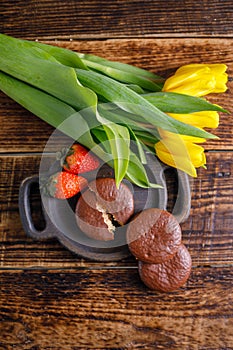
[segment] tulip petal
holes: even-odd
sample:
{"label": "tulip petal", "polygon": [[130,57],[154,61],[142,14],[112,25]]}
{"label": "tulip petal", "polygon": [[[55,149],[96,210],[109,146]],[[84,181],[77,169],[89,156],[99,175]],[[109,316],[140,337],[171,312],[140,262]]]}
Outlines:
{"label": "tulip petal", "polygon": [[159,130],[162,138],[159,142],[155,144],[155,150],[158,158],[166,164],[170,166],[174,167],[183,171],[196,178],[196,168],[200,167],[205,165],[206,161],[204,152],[204,148],[196,143],[201,143],[206,140],[199,138],[195,138],[188,136],[179,135],[164,131],[165,130]]}
{"label": "tulip petal", "polygon": [[163,141],[164,140],[172,140],[177,143],[181,142],[185,142],[185,141],[193,143],[202,143],[206,141],[205,139],[197,137],[195,137],[187,135],[181,135],[172,133],[162,129],[159,129],[159,133]]}
{"label": "tulip petal", "polygon": [[175,73],[175,74],[166,80],[162,91],[169,92],[173,92],[187,94],[193,96],[198,96],[198,97],[206,95],[210,93],[215,93],[224,92],[228,89],[226,85],[228,78],[226,71],[227,67],[225,64],[190,64],[192,65],[181,66]]}
{"label": "tulip petal", "polygon": [[[155,150],[158,157],[161,161],[170,166],[181,170],[193,177],[197,176],[195,167],[193,165],[190,159],[189,155],[185,146],[178,146],[172,142],[169,142],[169,140],[164,141],[164,140],[155,144]],[[174,147],[176,150],[175,154],[173,153]]]}
{"label": "tulip petal", "polygon": [[199,112],[196,112],[188,114],[177,114],[169,113],[169,115],[175,119],[188,124],[201,128],[207,127],[210,128],[217,128],[219,124],[219,116],[218,112],[214,111],[203,111]]}

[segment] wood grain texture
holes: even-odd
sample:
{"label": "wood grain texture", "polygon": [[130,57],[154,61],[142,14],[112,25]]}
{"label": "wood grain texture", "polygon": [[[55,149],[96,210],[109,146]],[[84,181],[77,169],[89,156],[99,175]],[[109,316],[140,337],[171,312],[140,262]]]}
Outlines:
{"label": "wood grain texture", "polygon": [[[117,40],[75,41],[71,42],[63,41],[48,41],[48,43],[68,48],[75,51],[90,53],[106,57],[106,58],[132,64],[147,69],[167,77],[175,71],[181,65],[192,63],[214,63],[219,62],[227,64],[229,77],[228,90],[226,93],[222,94],[209,95],[207,98],[212,102],[220,105],[229,110],[230,114],[220,114],[220,126],[213,132],[221,139],[208,141],[205,145],[205,149],[224,149],[233,150],[232,133],[233,127],[232,116],[233,110],[232,106],[233,92],[233,50],[232,52],[233,39],[149,39]],[[41,152],[45,146],[50,136],[54,129],[18,105],[2,93],[0,93],[0,120],[1,124],[0,135],[0,152],[7,152],[10,146],[11,152]]]}
{"label": "wood grain texture", "polygon": [[[25,39],[38,40],[79,51],[96,54],[111,59],[136,65],[167,77],[181,65],[191,63],[211,63],[222,62],[227,64],[230,79],[228,93],[207,97],[213,102],[221,105],[230,110],[230,115],[221,115],[221,124],[215,132],[221,140],[206,143],[208,170],[200,169],[198,178],[194,180],[192,190],[192,208],[190,217],[182,226],[184,242],[191,253],[193,264],[191,275],[186,285],[174,292],[165,294],[148,290],[140,280],[135,259],[131,257],[121,262],[99,263],[82,259],[65,248],[56,240],[36,241],[26,236],[21,224],[18,209],[18,192],[20,183],[25,177],[38,173],[41,154],[53,129],[0,93],[0,301],[0,350],[62,350],[115,349],[233,350],[233,292],[233,248],[232,234],[233,214],[232,190],[233,184],[232,135],[233,41],[233,9],[231,0],[196,1],[188,0],[175,1],[151,0],[107,1],[101,0],[41,1],[3,0],[0,6],[0,32]],[[38,190],[32,197],[36,224],[42,226],[41,216],[37,214],[40,207]],[[172,193],[175,189],[170,172],[167,177]],[[169,210],[174,202],[174,195],[169,196]],[[55,138],[53,146],[58,145]]]}
{"label": "wood grain texture", "polygon": [[[232,228],[233,224],[233,201],[231,193],[233,185],[233,167],[232,152],[207,152],[207,158],[208,170],[200,169],[198,178],[193,180],[192,187],[192,206],[190,218],[182,226],[184,242],[190,251],[195,266],[202,265],[228,265],[233,264]],[[40,155],[10,156],[0,156],[0,175],[2,182],[0,202],[1,206],[0,217],[0,267],[31,267],[35,266],[50,267],[68,267],[79,266],[83,264],[83,260],[60,245],[56,240],[52,239],[45,241],[37,241],[27,237],[22,228],[18,211],[18,192],[21,181],[26,177],[38,174]],[[174,179],[170,176],[168,180],[168,186],[170,190],[168,211],[172,211],[174,203],[174,187],[173,183]],[[39,211],[39,204],[38,197],[32,198],[34,212]],[[134,258],[122,262],[122,266],[126,263],[135,266]],[[40,225],[37,218],[36,223]]]}
{"label": "wood grain texture", "polygon": [[232,268],[194,268],[186,285],[173,293],[160,293],[147,289],[140,280],[137,269],[70,270],[65,271],[1,271],[0,276],[1,297],[0,302],[0,349],[65,349],[69,350],[84,349],[176,349],[178,350],[232,349],[233,345],[232,329],[233,325],[233,302],[231,290],[233,281]]}
{"label": "wood grain texture", "polygon": [[149,0],[145,2],[137,0],[122,1],[124,0],[110,1],[99,0],[83,1],[42,0],[40,1],[32,0],[30,1],[16,0],[12,6],[12,1],[8,0],[1,3],[1,23],[0,32],[24,38],[78,38],[99,38],[165,36],[222,36],[224,37],[233,35],[232,25],[233,15],[232,3],[230,0],[224,1],[219,0],[207,1],[202,0],[194,2],[191,0],[185,0],[177,1],[169,0],[165,1],[161,0]]}

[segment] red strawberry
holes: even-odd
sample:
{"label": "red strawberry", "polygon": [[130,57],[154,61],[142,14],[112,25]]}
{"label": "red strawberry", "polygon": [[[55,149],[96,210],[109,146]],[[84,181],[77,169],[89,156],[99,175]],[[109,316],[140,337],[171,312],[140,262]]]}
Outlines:
{"label": "red strawberry", "polygon": [[66,199],[72,197],[78,193],[85,187],[87,186],[87,181],[85,178],[63,171],[65,172],[58,172],[54,174],[50,177],[46,186],[46,189],[49,194],[53,197],[61,199]]}
{"label": "red strawberry", "polygon": [[98,159],[94,155],[90,153],[88,149],[81,145],[76,143],[72,145],[65,159],[65,161],[63,165],[63,169],[73,174],[76,174],[88,172],[92,171],[98,168],[100,163]]}

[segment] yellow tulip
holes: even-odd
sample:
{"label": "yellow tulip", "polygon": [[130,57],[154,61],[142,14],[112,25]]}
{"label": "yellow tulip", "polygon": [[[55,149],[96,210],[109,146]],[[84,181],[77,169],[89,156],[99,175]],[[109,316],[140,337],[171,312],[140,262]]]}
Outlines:
{"label": "yellow tulip", "polygon": [[210,93],[217,93],[224,92],[228,89],[226,85],[228,78],[226,71],[227,67],[225,64],[191,64],[180,67],[175,73],[175,74],[166,80],[162,91],[169,92],[175,92],[189,95],[198,97],[206,95]]}
{"label": "yellow tulip", "polygon": [[155,144],[155,150],[158,157],[161,161],[170,166],[181,170],[193,177],[197,177],[196,168],[205,166],[206,162],[206,158],[204,152],[204,148],[196,143],[204,142],[206,140],[190,136],[176,134],[163,130],[159,130],[162,138],[159,142]]}
{"label": "yellow tulip", "polygon": [[[197,175],[195,168],[197,168],[205,166],[206,160],[203,147],[196,144],[206,142],[206,139],[186,135],[182,135],[166,131],[166,130],[159,128],[161,139],[155,146],[156,153],[159,159],[168,165],[176,168],[182,170],[195,178]],[[218,126],[219,120],[219,114],[215,111],[203,111],[187,114],[168,114],[173,118],[185,123],[189,124],[202,129],[203,127],[215,128]]]}
{"label": "yellow tulip", "polygon": [[201,128],[207,127],[208,128],[217,128],[219,124],[219,116],[218,112],[214,111],[199,111],[201,112],[196,112],[188,114],[177,114],[169,113],[169,115],[175,119],[190,125]]}
{"label": "yellow tulip", "polygon": [[[216,92],[225,92],[227,88],[226,85],[228,78],[226,72],[227,66],[223,64],[191,64],[179,68],[174,75],[167,79],[163,87],[163,91],[180,93],[199,97]],[[196,168],[204,167],[206,163],[206,159],[203,147],[198,144],[207,141],[204,139],[185,135],[181,135],[169,132],[163,129],[159,129],[161,140],[155,144],[155,150],[158,157],[161,161],[168,165],[184,171],[193,177],[197,177]],[[202,111],[188,114],[176,114],[168,113],[171,117],[185,123],[202,129],[206,127],[210,128],[214,128],[218,127],[219,121],[219,114],[215,111]]]}

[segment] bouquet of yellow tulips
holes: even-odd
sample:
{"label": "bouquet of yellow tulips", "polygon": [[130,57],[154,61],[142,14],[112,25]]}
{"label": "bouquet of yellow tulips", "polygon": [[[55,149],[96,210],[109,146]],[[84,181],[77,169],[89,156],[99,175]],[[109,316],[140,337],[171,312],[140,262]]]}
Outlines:
{"label": "bouquet of yellow tulips", "polygon": [[[84,130],[78,141],[96,153],[103,160],[107,159],[114,168],[117,186],[125,176],[133,183],[141,187],[157,187],[149,181],[145,167],[146,162],[145,151],[150,151],[162,161],[170,166],[180,169],[192,176],[196,176],[196,168],[206,165],[204,149],[200,144],[216,136],[208,132],[203,128],[217,128],[219,121],[219,112],[227,113],[225,109],[202,98],[208,94],[225,92],[227,88],[226,64],[192,64],[181,67],[167,80],[151,72],[131,65],[110,61],[94,55],[85,54],[50,45],[14,38],[0,33],[0,89],[6,94],[37,116],[76,140],[76,129]],[[63,123],[68,120],[72,115],[72,123]],[[86,115],[86,110],[88,110],[88,119]]]}
{"label": "bouquet of yellow tulips", "polygon": [[[220,93],[225,92],[227,88],[226,84],[228,79],[226,72],[227,66],[224,64],[191,64],[179,68],[174,75],[167,79],[163,87],[163,91],[172,92],[200,97],[212,93]],[[155,145],[156,153],[161,160],[171,166],[174,166],[186,172],[191,176],[196,177],[196,168],[203,166],[205,168],[206,160],[203,147],[197,144],[206,142],[205,138],[200,138],[184,135],[179,135],[162,130],[160,130],[161,141],[160,141]],[[208,111],[197,111],[190,113],[173,113],[169,115],[176,119],[202,129],[206,127],[209,128],[217,128],[219,123],[219,115],[217,111]]]}

